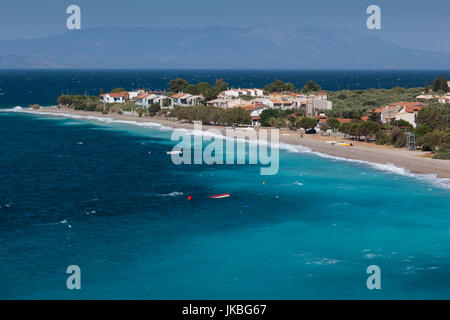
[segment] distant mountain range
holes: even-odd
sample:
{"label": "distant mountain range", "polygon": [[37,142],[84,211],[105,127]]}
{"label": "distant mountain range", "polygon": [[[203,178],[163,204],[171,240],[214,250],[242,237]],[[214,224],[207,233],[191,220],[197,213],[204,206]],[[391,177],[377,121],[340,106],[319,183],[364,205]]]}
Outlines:
{"label": "distant mountain range", "polygon": [[131,28],[123,28],[115,27],[78,30],[39,39],[27,40],[0,40],[0,68],[101,68],[190,69],[194,68],[205,69],[450,69],[450,53],[419,51],[401,47],[370,36],[362,35],[343,30],[312,27],[304,27],[294,30],[288,30],[266,25],[259,25],[246,28],[214,27],[193,29],[185,28],[159,28],[155,27]]}

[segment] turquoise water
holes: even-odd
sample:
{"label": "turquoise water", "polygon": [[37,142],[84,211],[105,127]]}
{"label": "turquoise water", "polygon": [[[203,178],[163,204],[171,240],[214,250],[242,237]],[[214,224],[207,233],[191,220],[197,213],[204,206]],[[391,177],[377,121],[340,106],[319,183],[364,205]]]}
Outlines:
{"label": "turquoise water", "polygon": [[[158,127],[142,127],[131,124],[32,115],[15,112],[0,112],[0,299],[140,298],[151,299],[395,299],[450,299],[450,201],[448,181],[416,176],[398,168],[322,157],[300,147],[280,151],[280,170],[276,176],[261,176],[258,165],[174,165],[166,153],[175,144],[169,140],[171,131]],[[66,287],[66,267],[73,264],[80,266],[82,289],[69,291]],[[381,290],[368,290],[366,268],[375,264],[381,267]],[[231,193],[231,198],[209,199],[210,194]]]}

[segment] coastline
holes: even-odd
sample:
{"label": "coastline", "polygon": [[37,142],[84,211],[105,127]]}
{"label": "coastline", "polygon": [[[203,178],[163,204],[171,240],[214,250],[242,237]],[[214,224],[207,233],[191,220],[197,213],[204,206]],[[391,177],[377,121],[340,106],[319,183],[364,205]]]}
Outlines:
{"label": "coastline", "polygon": [[[326,141],[348,142],[348,140],[338,136],[303,135],[301,138],[301,132],[296,132],[285,129],[280,129],[280,143],[283,144],[302,146],[311,149],[311,151],[326,155],[384,165],[393,165],[397,167],[405,169],[412,173],[419,174],[435,175],[438,178],[450,179],[450,161],[446,160],[432,159],[427,157],[427,153],[419,151],[410,151],[389,146],[382,146],[371,143],[352,141],[353,147],[327,144]],[[193,130],[194,124],[157,118],[142,118],[134,116],[122,115],[114,113],[106,114],[95,112],[60,108],[54,107],[42,107],[39,109],[28,109],[25,111],[29,113],[44,114],[66,117],[70,116],[95,119],[96,118],[101,118],[142,123],[150,123],[162,125],[174,129],[184,129]],[[215,128],[224,131],[224,126],[213,126],[209,125],[204,128]]]}

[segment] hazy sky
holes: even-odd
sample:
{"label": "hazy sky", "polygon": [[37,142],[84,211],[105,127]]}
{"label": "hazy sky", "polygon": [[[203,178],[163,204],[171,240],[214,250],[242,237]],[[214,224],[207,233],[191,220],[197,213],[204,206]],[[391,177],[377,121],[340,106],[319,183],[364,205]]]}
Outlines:
{"label": "hazy sky", "polygon": [[[164,0],[129,0],[125,1],[109,0],[0,0],[0,39],[34,38],[66,32],[66,8],[73,3],[79,5],[82,13],[82,28],[89,28],[109,26],[176,26],[187,27],[228,26],[243,27],[258,24],[265,24],[286,27],[298,27],[302,25],[312,25],[338,27],[361,33],[370,33],[388,41],[397,43],[406,47],[450,52],[450,0],[307,0],[189,0]],[[380,5],[382,12],[382,30],[369,31],[366,27],[366,8],[372,4]]]}

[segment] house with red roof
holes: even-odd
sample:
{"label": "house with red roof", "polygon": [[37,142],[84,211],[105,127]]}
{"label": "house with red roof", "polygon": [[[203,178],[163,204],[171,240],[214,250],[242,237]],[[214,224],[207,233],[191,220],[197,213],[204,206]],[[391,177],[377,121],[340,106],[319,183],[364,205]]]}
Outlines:
{"label": "house with red roof", "polygon": [[353,120],[352,119],[344,118],[337,118],[337,119],[341,124],[345,123],[349,123]]}
{"label": "house with red roof", "polygon": [[204,99],[203,95],[193,95],[188,93],[180,92],[169,97],[172,99],[172,105],[177,106],[196,106],[200,105],[200,102]]}
{"label": "house with red roof", "polygon": [[255,101],[255,103],[245,106],[242,108],[250,112],[250,115],[252,119],[252,126],[259,126],[260,124],[259,119],[260,121],[260,114],[266,109],[268,109],[269,108],[265,105],[261,103],[256,103]]}
{"label": "house with red roof", "polygon": [[122,103],[129,99],[129,93],[126,91],[122,91],[120,92],[113,92],[102,94],[100,95],[100,99],[102,102],[109,103]]}
{"label": "house with red roof", "polygon": [[416,124],[415,119],[418,113],[423,107],[428,105],[420,102],[404,102],[402,101],[400,102],[393,103],[385,107],[385,108],[381,113],[381,121],[384,123],[389,123],[393,120],[404,120],[410,123],[416,128]]}

